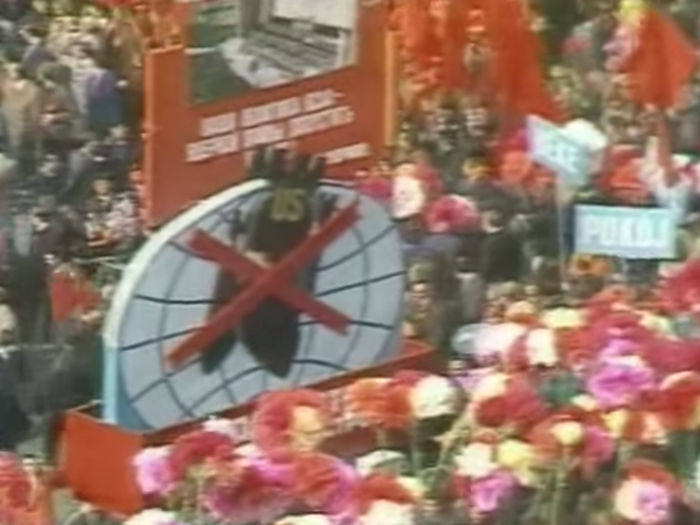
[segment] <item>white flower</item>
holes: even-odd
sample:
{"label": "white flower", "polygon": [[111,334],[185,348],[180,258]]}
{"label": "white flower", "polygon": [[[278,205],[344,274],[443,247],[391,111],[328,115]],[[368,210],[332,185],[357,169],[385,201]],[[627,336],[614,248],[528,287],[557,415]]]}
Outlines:
{"label": "white flower", "polygon": [[408,476],[402,476],[397,478],[397,480],[411,495],[417,499],[422,499],[425,493],[426,489],[423,483],[419,478]]}
{"label": "white flower", "polygon": [[360,457],[356,461],[356,469],[361,476],[366,476],[379,472],[377,471],[387,472],[395,474],[399,474],[406,469],[407,460],[405,454],[397,451],[381,449],[372,452]]}
{"label": "white flower", "polygon": [[423,419],[437,417],[455,413],[457,402],[457,391],[455,386],[449,379],[435,375],[431,375],[419,381],[412,389],[410,395],[410,399],[414,415],[419,419]]}
{"label": "white flower", "polygon": [[555,336],[553,330],[541,328],[530,331],[526,339],[526,347],[530,365],[538,365],[550,367],[554,366],[558,361]]}
{"label": "white flower", "polygon": [[213,417],[206,420],[203,424],[203,429],[208,432],[218,433],[234,439],[236,438],[236,430],[232,420],[217,417]]}
{"label": "white flower", "polygon": [[137,514],[132,516],[124,522],[124,525],[173,525],[182,523],[178,518],[176,513],[165,511],[161,509],[147,509]]}
{"label": "white flower", "polygon": [[482,401],[503,395],[506,391],[508,385],[509,377],[506,373],[495,372],[484,376],[477,382],[471,394],[471,397],[474,402]]}
{"label": "white flower", "polygon": [[275,525],[331,525],[331,519],[327,516],[323,514],[304,514],[306,515],[288,516],[280,519],[275,522]]}
{"label": "white flower", "polygon": [[258,448],[252,443],[245,443],[235,448],[235,451],[237,454],[246,458],[258,458],[262,457],[262,454]]}
{"label": "white flower", "polygon": [[385,500],[378,500],[372,504],[368,512],[358,518],[359,525],[413,525],[416,521],[416,516],[415,509],[413,505],[400,504]]}
{"label": "white flower", "polygon": [[520,324],[507,322],[509,323],[489,324],[485,325],[478,330],[474,338],[473,348],[475,357],[481,360],[504,355],[520,337],[528,330]]}
{"label": "white flower", "polygon": [[572,328],[576,328],[583,325],[584,321],[582,314],[579,310],[571,308],[556,308],[544,312],[541,317],[541,321],[546,327],[551,329]]}
{"label": "white flower", "polygon": [[454,461],[456,465],[458,474],[462,476],[479,479],[487,476],[497,469],[498,465],[495,460],[495,450],[493,446],[484,443],[474,442],[462,448],[460,452],[455,456]]}

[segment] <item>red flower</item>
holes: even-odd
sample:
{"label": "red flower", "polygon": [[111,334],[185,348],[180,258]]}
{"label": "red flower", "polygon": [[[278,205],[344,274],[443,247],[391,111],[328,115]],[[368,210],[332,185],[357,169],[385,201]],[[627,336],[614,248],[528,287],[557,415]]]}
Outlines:
{"label": "red flower", "polygon": [[348,474],[349,470],[337,458],[321,453],[306,453],[294,458],[293,467],[293,491],[301,501],[311,509],[315,511],[335,513],[345,511],[349,504],[347,499],[353,492],[353,481]]}
{"label": "red flower", "polygon": [[27,509],[31,502],[32,482],[22,463],[21,458],[9,452],[0,452],[0,499],[6,501],[11,510],[18,510]]}
{"label": "red flower", "polygon": [[401,505],[415,505],[417,502],[416,498],[402,485],[398,482],[396,478],[383,474],[374,474],[360,480],[355,492],[355,498],[356,508],[359,515],[366,514],[375,501],[387,501]]}
{"label": "red flower", "polygon": [[659,337],[657,337],[648,343],[640,346],[637,352],[653,369],[663,375],[667,375],[685,371],[700,371],[700,350],[696,342],[684,340],[675,340]]}
{"label": "red flower", "polygon": [[577,365],[588,362],[596,353],[589,333],[586,328],[559,328],[554,331],[555,335],[556,345],[561,361],[570,367],[574,367]]}
{"label": "red flower", "polygon": [[348,409],[365,421],[368,425],[382,429],[405,429],[413,423],[413,412],[409,396],[411,386],[404,380],[365,379],[357,381],[348,388]]}
{"label": "red flower", "polygon": [[675,431],[689,429],[694,426],[700,397],[700,374],[689,372],[682,372],[670,377],[664,382],[659,390],[653,393],[653,404],[651,408],[657,415],[666,429]]}
{"label": "red flower", "polygon": [[288,485],[278,476],[268,475],[264,469],[254,464],[244,464],[240,462],[235,462],[229,465],[231,474],[224,479],[220,479],[210,488],[205,502],[210,511],[228,522],[239,524],[261,521],[261,516],[274,516],[291,504]]}
{"label": "red flower", "polygon": [[218,432],[202,431],[197,431],[186,434],[175,441],[172,446],[168,459],[174,478],[180,481],[185,480],[191,468],[199,466],[208,461],[232,454],[235,444],[231,437]]}
{"label": "red flower", "polygon": [[252,440],[256,447],[272,459],[286,459],[291,453],[291,432],[296,409],[304,407],[317,410],[322,422],[331,421],[331,408],[327,399],[321,392],[308,389],[292,390],[271,392],[261,396],[257,402],[252,417]]}
{"label": "red flower", "polygon": [[676,477],[662,465],[654,461],[643,459],[633,459],[625,466],[626,478],[634,478],[653,483],[663,486],[675,497],[680,499],[683,494],[683,487]]}
{"label": "red flower", "polygon": [[[600,426],[587,424],[567,415],[558,414],[537,425],[528,435],[528,440],[542,457],[551,460],[562,458],[566,452],[574,452],[569,456],[575,459],[576,465],[586,477],[593,477],[599,467],[613,457],[615,450],[614,441],[607,431]],[[554,430],[556,426],[563,423],[571,423],[580,425],[581,433],[579,440],[566,446],[556,438]]]}
{"label": "red flower", "polygon": [[511,382],[505,394],[480,401],[475,407],[475,419],[480,425],[492,428],[509,427],[518,432],[526,431],[548,416],[548,410],[536,391],[531,387],[527,381],[521,378],[515,378]]}

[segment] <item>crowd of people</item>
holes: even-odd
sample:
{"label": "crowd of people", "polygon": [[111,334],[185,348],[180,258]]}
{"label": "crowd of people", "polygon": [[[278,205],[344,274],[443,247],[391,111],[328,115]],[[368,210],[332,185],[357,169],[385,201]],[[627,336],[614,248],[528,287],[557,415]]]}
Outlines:
{"label": "crowd of people", "polygon": [[[448,98],[431,96],[405,106],[391,155],[358,175],[359,188],[387,201],[405,239],[409,270],[404,336],[423,339],[448,355],[463,350],[471,325],[503,313],[508,305],[526,298],[544,305],[571,304],[591,297],[613,282],[643,289],[676,261],[622,261],[573,255],[572,207],[577,202],[650,206],[662,205],[665,190],[642,175],[662,171],[655,149],[654,115],[627,98],[629,78],[615,69],[615,48],[618,43],[620,2],[615,0],[583,0],[577,4],[540,0],[532,3],[540,36],[547,45],[549,89],[570,120],[583,120],[607,139],[608,159],[602,168],[565,200],[557,191],[553,175],[530,158],[524,130],[503,118],[483,92]],[[92,4],[30,0],[0,0],[0,422],[0,449],[15,448],[37,421],[46,426],[46,416],[99,396],[97,343],[102,313],[112,288],[93,285],[113,268],[95,260],[130,254],[142,238],[137,199],[129,178],[139,156],[140,116],[134,57],[124,57],[126,47],[110,13]],[[678,229],[679,261],[699,254],[700,202],[694,191],[700,181],[697,159],[700,149],[700,74],[689,81],[683,101],[668,114],[676,172],[684,193]],[[690,0],[658,2],[696,46],[700,44],[700,3]],[[22,395],[23,384],[42,384],[41,392]],[[38,355],[51,365],[47,367],[32,365]]]}
{"label": "crowd of people", "polygon": [[[553,174],[531,159],[526,128],[504,118],[488,95],[469,93],[447,98],[439,93],[409,100],[396,143],[388,158],[357,177],[360,189],[387,201],[405,234],[409,264],[408,317],[404,327],[405,335],[425,339],[448,355],[469,349],[474,325],[487,318],[502,315],[508,305],[529,299],[544,307],[581,303],[613,284],[625,284],[643,299],[652,297],[653,288],[674,266],[698,255],[700,120],[700,73],[691,76],[677,105],[661,117],[655,108],[642,107],[629,96],[630,77],[618,68],[625,2],[610,0],[591,0],[577,3],[537,2],[539,17],[535,21],[550,57],[546,71],[550,93],[568,120],[605,140],[606,159],[582,186],[561,190]],[[631,260],[575,254],[573,208],[577,204],[647,207],[671,206],[678,212],[677,258],[668,260]],[[700,43],[700,3],[683,0],[656,2],[658,10],[669,18],[697,50]],[[665,118],[670,134],[671,168],[659,156],[658,118]]]}
{"label": "crowd of people", "polygon": [[125,43],[110,10],[91,3],[2,0],[0,4],[0,392],[0,449],[13,448],[36,428],[45,428],[53,413],[99,397],[97,341],[103,304],[109,294],[108,279],[118,272],[114,259],[129,256],[141,237],[139,207],[130,175],[139,158],[140,114],[133,95],[141,88],[133,83],[133,60],[125,59]]}

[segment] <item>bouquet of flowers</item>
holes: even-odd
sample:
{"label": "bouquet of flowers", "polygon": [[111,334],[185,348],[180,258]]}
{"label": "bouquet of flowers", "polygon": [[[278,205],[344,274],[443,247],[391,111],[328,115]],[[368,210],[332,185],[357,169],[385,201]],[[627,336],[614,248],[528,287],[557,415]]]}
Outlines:
{"label": "bouquet of flowers", "polygon": [[[697,470],[700,439],[700,341],[676,337],[668,308],[661,299],[655,304],[635,304],[630,295],[618,290],[602,294],[583,307],[540,311],[534,308],[509,308],[506,315],[476,333],[470,367],[455,367],[450,377],[406,370],[390,377],[360,379],[344,390],[341,411],[334,411],[323,393],[305,389],[267,394],[255,404],[249,443],[238,443],[228,420],[212,420],[166,447],[144,450],[133,460],[140,489],[169,513],[166,521],[217,521],[229,523],[405,525],[436,522],[535,525],[604,524],[657,525],[692,522],[699,519]],[[324,441],[341,423],[365,427],[375,434],[376,449],[352,460],[344,460],[324,452]]]}

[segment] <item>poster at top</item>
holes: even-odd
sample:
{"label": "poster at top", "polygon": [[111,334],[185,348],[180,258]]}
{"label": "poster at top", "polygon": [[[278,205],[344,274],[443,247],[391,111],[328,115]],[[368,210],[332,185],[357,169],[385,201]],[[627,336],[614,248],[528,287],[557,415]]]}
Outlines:
{"label": "poster at top", "polygon": [[143,173],[147,216],[151,222],[161,223],[193,203],[241,180],[250,152],[259,147],[278,147],[326,157],[331,177],[346,177],[384,154],[391,78],[386,33],[387,6],[381,4],[363,8],[360,0],[211,0],[188,3],[183,46],[150,51],[146,58],[146,127]]}

